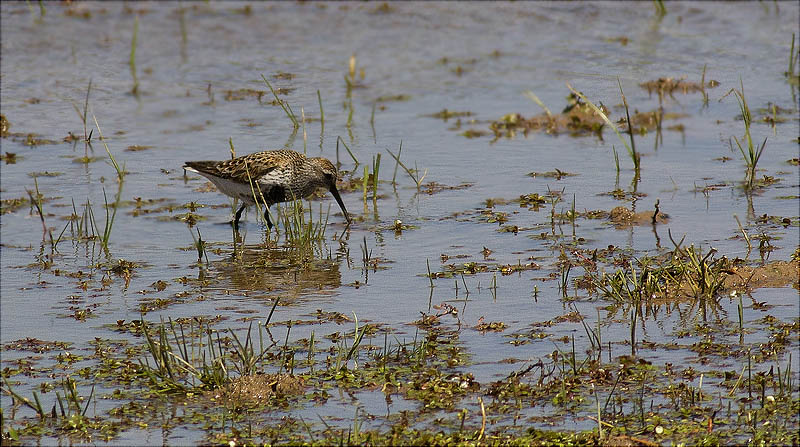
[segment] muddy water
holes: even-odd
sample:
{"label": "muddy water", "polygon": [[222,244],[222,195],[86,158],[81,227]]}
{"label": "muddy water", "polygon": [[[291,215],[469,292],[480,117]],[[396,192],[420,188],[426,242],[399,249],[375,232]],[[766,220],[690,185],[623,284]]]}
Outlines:
{"label": "muddy water", "polygon": [[[614,245],[639,258],[673,248],[668,235],[733,258],[761,259],[757,249],[748,253],[734,215],[751,235],[770,236],[769,260],[788,260],[798,246],[798,170],[786,161],[797,157],[797,95],[785,78],[792,32],[797,32],[797,4],[668,4],[668,14],[659,19],[650,3],[434,4],[288,3],[156,3],[108,3],[48,4],[45,17],[23,3],[2,3],[2,111],[13,135],[2,139],[2,152],[16,154],[16,163],[2,163],[2,200],[27,198],[36,178],[47,225],[56,237],[68,226],[55,254],[43,240],[39,214],[27,204],[2,215],[2,344],[28,337],[70,343],[73,351],[84,352],[94,338],[122,338],[108,329],[119,320],[139,320],[142,306],[160,298],[170,303],[143,316],[147,320],[200,316],[224,318],[217,328],[245,328],[244,317],[265,318],[275,297],[282,298],[272,321],[308,318],[320,309],[383,325],[400,340],[413,340],[416,328],[408,324],[444,302],[455,306],[463,329],[458,336],[474,364],[466,368],[480,384],[505,377],[521,364],[501,360],[534,361],[568,345],[544,339],[515,347],[508,336],[572,311],[571,302],[593,326],[598,318],[615,356],[629,351],[629,319],[573,286],[562,299],[557,261],[563,247],[540,234],[558,235],[589,250]],[[285,263],[285,252],[263,250],[264,230],[252,209],[244,216],[244,257],[235,257],[228,200],[181,170],[183,160],[228,158],[230,138],[238,154],[285,147],[334,160],[340,135],[362,164],[356,167],[342,146],[338,154],[343,172],[360,177],[374,155],[382,153],[378,201],[364,200],[360,189],[342,195],[357,223],[346,229],[334,203],[326,237],[311,267],[301,272]],[[683,131],[665,130],[657,145],[655,131],[636,138],[642,158],[641,180],[634,185],[632,164],[615,135],[606,128],[602,138],[534,133],[499,139],[461,136],[466,129],[488,131],[489,122],[512,112],[532,117],[542,111],[522,93],[531,89],[554,113],[565,107],[566,82],[611,109],[613,119],[620,118],[618,77],[631,108],[646,112],[658,107],[658,98],[637,85],[664,76],[699,81],[703,68],[720,86],[708,90],[707,106],[699,93],[664,98],[664,110],[683,115],[665,125],[683,124]],[[728,138],[744,134],[735,97],[722,97],[741,80],[753,111],[774,104],[789,111],[775,127],[754,119],[754,140],[769,139],[757,173],[779,181],[750,195],[743,192],[744,162]],[[120,187],[90,115],[95,115],[113,155],[127,170],[107,252],[96,242],[77,241],[65,218],[89,200],[100,227],[105,224],[104,192],[112,202]],[[649,212],[657,201],[668,223],[618,228],[603,220],[580,219],[551,224],[551,214],[570,211],[574,197],[575,211],[608,210],[621,205]],[[487,200],[563,190],[563,201],[532,212],[513,203],[496,206],[520,232],[502,232],[482,214]],[[751,299],[775,306],[766,311],[744,303],[745,323],[772,314],[789,323],[799,312],[796,288],[755,289]],[[698,311],[678,304],[670,311],[642,319],[638,337],[655,343],[669,343]],[[541,268],[508,275],[491,272],[437,280],[431,294],[426,262],[434,272],[472,261],[496,266],[535,263]],[[85,144],[61,142],[70,132],[83,136],[83,124],[72,105],[82,109],[90,79],[92,83],[88,129],[94,129],[93,162],[84,163]],[[353,400],[346,394],[333,397],[324,405],[295,410],[306,417],[352,415]],[[260,78],[263,73],[297,113],[314,119],[296,133]],[[391,186],[394,163],[386,150],[396,153],[402,140],[402,160],[443,188],[417,187],[401,168]],[[651,362],[681,364],[698,360],[690,350],[643,350],[639,353]],[[553,340],[574,335],[579,346],[589,344],[580,322],[563,322],[547,328]],[[356,404],[369,414],[387,413],[382,392],[356,392]],[[291,340],[353,328],[348,324],[292,328]],[[158,429],[123,431],[119,442],[148,442],[162,437]],[[209,245],[208,264],[198,265],[192,241],[197,229]],[[203,440],[203,430],[185,427],[170,434],[176,443]],[[137,263],[129,283],[108,270],[121,259]],[[192,229],[180,218],[190,201],[199,204],[200,219]],[[136,16],[138,20],[135,96],[129,60]],[[356,55],[356,85],[349,98],[344,79],[351,55]],[[721,298],[720,318],[736,319],[737,299]],[[633,204],[604,194],[616,189],[632,191],[642,194]],[[428,116],[443,110],[472,112],[467,118],[443,120]],[[364,240],[379,268],[364,271],[361,248]],[[472,330],[481,321],[506,323],[501,333]],[[578,175],[558,179],[526,174],[557,169]],[[416,403],[396,398],[389,412],[415,408]],[[234,99],[240,89],[263,90],[264,96]],[[791,220],[787,226],[758,220],[763,214]],[[28,132],[54,143],[26,146]],[[25,352],[2,351],[4,367]],[[43,379],[35,376],[18,386],[24,393]],[[110,400],[96,403],[98,415],[116,405]],[[397,219],[413,227],[397,233],[390,228]],[[616,176],[612,144],[620,154],[621,172]],[[326,125],[321,129],[317,90],[322,100]],[[264,265],[248,269],[248,256]],[[592,422],[582,421],[573,426],[585,430]],[[382,334],[367,342],[383,345]],[[755,332],[751,344],[767,336]],[[800,371],[797,355],[792,370]]]}

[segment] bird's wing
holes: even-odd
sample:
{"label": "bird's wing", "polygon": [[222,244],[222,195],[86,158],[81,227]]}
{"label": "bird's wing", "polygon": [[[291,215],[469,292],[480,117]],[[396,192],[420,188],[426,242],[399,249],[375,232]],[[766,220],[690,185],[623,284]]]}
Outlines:
{"label": "bird's wing", "polygon": [[229,160],[221,161],[193,161],[184,163],[184,168],[196,171],[202,174],[209,174],[215,176],[242,183],[248,183],[267,175],[280,166],[275,160],[263,157],[258,157],[259,154],[252,154]]}

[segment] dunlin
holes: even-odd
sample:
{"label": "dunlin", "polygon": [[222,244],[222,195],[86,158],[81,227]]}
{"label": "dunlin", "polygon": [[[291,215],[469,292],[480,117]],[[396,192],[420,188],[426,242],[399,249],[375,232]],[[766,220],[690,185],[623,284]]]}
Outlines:
{"label": "dunlin", "polygon": [[256,200],[267,205],[264,216],[270,230],[273,225],[269,218],[268,209],[273,204],[307,197],[321,187],[330,191],[340,207],[348,223],[351,221],[336,187],[337,169],[328,159],[320,157],[308,158],[303,154],[289,150],[275,150],[259,152],[223,161],[187,161],[182,168],[202,175],[207,178],[225,195],[240,199],[243,203],[236,213],[233,225],[237,228],[242,213],[246,206],[255,205]]}

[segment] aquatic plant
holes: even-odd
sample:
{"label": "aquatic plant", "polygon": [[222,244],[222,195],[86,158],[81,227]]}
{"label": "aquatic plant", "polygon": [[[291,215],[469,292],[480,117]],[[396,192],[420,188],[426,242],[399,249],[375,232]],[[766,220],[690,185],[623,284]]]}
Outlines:
{"label": "aquatic plant", "polygon": [[[405,166],[402,161],[400,161],[399,155],[402,150],[402,140],[400,143],[400,148],[397,155],[393,154],[390,150],[387,149],[387,153],[395,159],[397,165],[403,168],[410,178],[415,182],[417,189],[420,189],[423,181],[427,174],[427,168],[420,178],[419,174],[419,170],[416,165],[416,160],[415,162],[415,166],[413,170],[411,170]],[[395,168],[395,174],[396,172],[396,167]]]}
{"label": "aquatic plant", "polygon": [[90,143],[92,135],[93,129],[87,133],[87,126],[88,108],[89,100],[92,84],[92,79],[90,79],[88,85],[84,103],[83,111],[82,112],[74,102],[70,102],[70,103],[78,115],[82,122],[84,130],[84,134],[83,138],[85,151],[83,162],[87,163],[91,160],[88,155],[88,151],[91,146]]}
{"label": "aquatic plant", "polygon": [[107,251],[112,229],[121,199],[122,185],[120,184],[115,201],[113,204],[113,211],[109,217],[109,205],[105,189],[103,187],[103,192],[105,204],[106,216],[104,230],[101,240],[102,247]]}
{"label": "aquatic plant", "polygon": [[317,219],[315,220],[312,206],[310,201],[308,201],[308,219],[301,199],[289,202],[285,207],[278,208],[278,217],[283,223],[286,242],[294,249],[309,249],[313,247],[312,244],[324,240],[330,211],[330,203],[327,212],[323,213],[321,202]]}
{"label": "aquatic plant", "polygon": [[358,160],[352,152],[349,147],[346,143],[341,137],[342,136],[337,136],[337,144],[336,148],[337,160],[337,164],[341,164],[339,162],[339,143],[341,142],[344,146],[348,153],[351,157],[354,162],[356,167],[360,164]]}
{"label": "aquatic plant", "polygon": [[378,183],[381,158],[381,154],[379,153],[373,157],[373,166],[372,189],[373,194],[372,199],[374,203],[377,199]]}
{"label": "aquatic plant", "polygon": [[731,93],[734,93],[738,103],[745,128],[744,131],[743,143],[739,141],[738,137],[733,137],[741,153],[747,167],[746,172],[745,189],[749,190],[753,188],[756,173],[757,165],[764,151],[767,140],[767,136],[759,147],[754,143],[751,132],[752,115],[745,98],[743,84],[740,78],[740,89],[731,89],[723,98],[727,96]]}
{"label": "aquatic plant", "polygon": [[656,15],[660,18],[667,14],[667,11],[665,6],[663,0],[653,0],[653,3],[656,11]]}
{"label": "aquatic plant", "polygon": [[[618,82],[624,106],[625,106],[628,127],[628,131],[630,138],[630,145],[622,135],[617,127],[600,108],[593,103],[582,93],[574,89],[567,82],[567,87],[577,96],[590,106],[593,111],[605,121],[605,122],[616,134],[627,150],[630,157],[634,165],[634,168],[637,178],[640,171],[640,154],[636,151],[631,121],[627,103],[618,77]],[[615,160],[619,160],[615,155]]]}
{"label": "aquatic plant", "polygon": [[800,62],[800,51],[795,52],[795,33],[793,33],[789,55],[788,70],[784,74],[787,78],[790,83],[794,85],[800,84],[800,74],[795,74],[795,68]]}
{"label": "aquatic plant", "polygon": [[120,184],[123,182],[125,174],[127,174],[124,168],[125,165],[120,166],[114,156],[111,152],[97,120],[96,116],[93,113],[93,118],[97,129],[99,134],[99,138],[102,143],[117,174],[118,181]]}
{"label": "aquatic plant", "polygon": [[136,14],[134,22],[131,43],[131,49],[129,59],[129,65],[133,80],[133,86],[131,92],[134,96],[138,95],[139,82],[137,77],[136,70],[136,52],[138,33],[139,24],[138,17]]}
{"label": "aquatic plant", "polygon": [[325,126],[324,112],[322,103],[321,96],[319,89],[317,89],[317,95],[320,111],[321,132],[321,134],[324,134],[324,124]]}
{"label": "aquatic plant", "polygon": [[[208,324],[203,328],[201,322],[196,328],[193,319],[188,319],[188,334],[184,329],[184,324],[175,324],[170,317],[167,323],[163,321],[153,330],[147,322],[140,320],[141,331],[146,341],[145,347],[149,356],[140,361],[140,373],[149,380],[152,387],[160,392],[172,393],[176,392],[185,393],[197,388],[215,389],[224,385],[237,376],[248,376],[256,373],[261,362],[275,343],[265,347],[263,332],[271,319],[271,313],[264,324],[258,323],[258,348],[252,336],[252,322],[248,328],[243,343],[232,329],[228,329],[232,342],[223,343],[219,332],[212,331]],[[279,301],[275,300],[273,310]],[[202,342],[205,334],[206,342]]]}
{"label": "aquatic plant", "polygon": [[260,75],[267,86],[268,86],[274,97],[276,102],[281,106],[287,116],[291,121],[293,125],[294,129],[298,129],[299,125],[298,121],[288,102],[282,100],[278,98],[277,94],[271,85],[263,74]]}

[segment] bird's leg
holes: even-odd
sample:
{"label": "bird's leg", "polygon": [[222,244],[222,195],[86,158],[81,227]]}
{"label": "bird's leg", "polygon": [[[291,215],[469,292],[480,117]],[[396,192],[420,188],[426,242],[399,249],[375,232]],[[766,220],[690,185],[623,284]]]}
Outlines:
{"label": "bird's leg", "polygon": [[243,203],[237,212],[236,211],[235,218],[233,224],[234,228],[238,229],[238,224],[242,213],[246,207],[246,204]]}
{"label": "bird's leg", "polygon": [[274,226],[271,221],[269,215],[268,206],[266,209],[265,207],[264,218],[265,218],[269,231]]}

